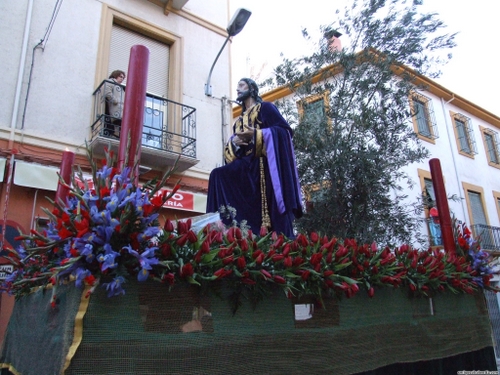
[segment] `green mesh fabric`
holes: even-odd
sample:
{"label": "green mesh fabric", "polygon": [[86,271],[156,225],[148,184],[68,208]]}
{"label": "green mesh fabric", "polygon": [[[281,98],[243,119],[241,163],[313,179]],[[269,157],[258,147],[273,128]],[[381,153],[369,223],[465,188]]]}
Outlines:
{"label": "green mesh fabric", "polygon": [[[426,298],[410,298],[400,289],[380,289],[371,300],[363,292],[350,299],[325,301],[326,309],[316,308],[310,300],[289,300],[282,293],[277,292],[258,303],[255,309],[248,301],[244,302],[233,317],[228,301],[216,295],[201,296],[195,287],[178,286],[170,293],[165,285],[153,282],[140,284],[127,282],[125,296],[107,298],[101,287],[91,297],[84,321],[83,338],[65,374],[262,374],[351,374],[381,367],[392,363],[421,361],[447,357],[492,346],[489,321],[482,294],[474,296],[445,293],[432,299],[434,309]],[[36,345],[31,363],[51,362],[55,347]],[[67,325],[65,342],[72,341],[72,323],[65,318],[56,325]],[[29,314],[30,306],[15,304],[15,315]],[[32,370],[21,371],[23,375],[52,373]],[[15,356],[9,348],[12,335],[7,338],[5,353]],[[35,324],[44,325],[45,335],[50,336],[50,330],[42,319]],[[24,345],[38,343],[38,338],[25,338]],[[30,328],[17,322],[15,328],[29,332]],[[79,301],[79,296],[72,293],[69,297]],[[51,310],[46,309],[39,312],[42,316]],[[59,345],[58,349],[64,350],[68,345]]]}
{"label": "green mesh fabric", "polygon": [[64,364],[67,352],[72,343],[74,330],[75,317],[79,307],[81,295],[81,290],[71,286],[58,286],[58,296],[59,304],[53,309],[50,304],[52,292],[40,290],[26,297],[21,298],[15,302],[15,306],[8,325],[0,359],[0,363],[7,368],[11,367],[17,372],[24,375],[35,374],[42,375],[59,374]]}

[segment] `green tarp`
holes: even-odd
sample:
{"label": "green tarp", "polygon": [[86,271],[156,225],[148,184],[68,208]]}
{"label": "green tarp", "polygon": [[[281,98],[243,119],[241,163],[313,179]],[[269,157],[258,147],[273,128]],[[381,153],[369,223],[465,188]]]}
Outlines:
{"label": "green tarp", "polygon": [[75,321],[82,291],[71,286],[63,287],[58,293],[61,302],[55,310],[50,307],[50,293],[37,292],[16,302],[4,345],[0,362],[23,375],[62,374],[69,349],[76,349],[64,374],[304,374],[351,374],[378,368],[392,363],[426,361],[474,351],[492,346],[490,325],[482,293],[473,296],[444,293],[430,300],[426,298],[411,298],[401,289],[381,289],[370,299],[362,291],[350,299],[326,300],[324,310],[306,298],[299,301],[288,299],[277,290],[254,306],[245,300],[233,316],[222,286],[221,295],[201,295],[194,286],[177,286],[170,293],[165,285],[154,282],[139,283],[127,282],[125,296],[109,298],[101,287],[90,298],[83,320],[83,333],[79,345],[74,336]]}

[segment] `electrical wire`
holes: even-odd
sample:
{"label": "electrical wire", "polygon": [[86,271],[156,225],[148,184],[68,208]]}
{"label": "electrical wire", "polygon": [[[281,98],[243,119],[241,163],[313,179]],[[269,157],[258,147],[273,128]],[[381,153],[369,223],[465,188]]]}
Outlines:
{"label": "electrical wire", "polygon": [[24,129],[26,113],[30,90],[33,71],[35,60],[35,54],[36,50],[40,48],[43,52],[51,33],[53,26],[54,25],[61,6],[63,1],[64,0],[57,0],[53,10],[51,18],[49,24],[43,37],[35,46],[32,51],[32,56],[31,60],[29,76],[28,78],[26,95],[23,109],[23,113],[21,125],[21,129]]}

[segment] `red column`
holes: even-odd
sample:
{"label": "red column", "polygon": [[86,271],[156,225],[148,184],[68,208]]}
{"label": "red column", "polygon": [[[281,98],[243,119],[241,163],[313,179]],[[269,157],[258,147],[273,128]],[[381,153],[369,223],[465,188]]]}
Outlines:
{"label": "red column", "polygon": [[[59,174],[64,182],[69,185],[71,184],[71,176],[73,172],[73,166],[75,158],[75,153],[68,151],[63,151]],[[69,193],[69,190],[70,189],[58,182],[57,191],[56,190],[55,201],[58,204],[61,199],[65,204]]]}
{"label": "red column", "polygon": [[438,158],[434,158],[429,161],[429,163],[436,201],[436,206],[438,210],[440,224],[442,235],[443,243],[445,251],[452,253],[456,253],[456,248],[448,203],[440,162]]}
{"label": "red column", "polygon": [[[144,116],[145,101],[146,95],[149,58],[149,49],[141,45],[135,45],[131,48],[127,78],[127,85],[125,91],[124,105],[121,128],[120,140],[118,156],[118,165],[120,171],[125,167],[135,168],[132,172],[136,184],[138,183],[140,155]],[[130,146],[128,150],[128,158],[125,160],[127,153],[127,146],[130,138]]]}

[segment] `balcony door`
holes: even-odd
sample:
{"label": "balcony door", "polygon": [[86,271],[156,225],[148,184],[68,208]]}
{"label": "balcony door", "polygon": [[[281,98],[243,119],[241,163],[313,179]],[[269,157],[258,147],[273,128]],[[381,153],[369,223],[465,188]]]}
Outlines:
{"label": "balcony door", "polygon": [[128,67],[131,47],[135,45],[143,45],[148,48],[150,52],[149,57],[148,73],[147,92],[164,98],[168,97],[169,82],[170,46],[167,44],[114,23],[111,30],[111,35],[109,57],[108,76],[114,70],[119,69],[128,72]]}
{"label": "balcony door", "polygon": [[[109,58],[109,73],[116,69],[118,69],[128,72],[128,67],[131,48],[135,45],[141,45],[146,46],[149,50],[149,57],[147,90],[148,94],[152,94],[158,97],[158,99],[147,98],[145,105],[145,113],[143,129],[142,145],[160,149],[165,148],[165,132],[167,129],[166,119],[168,119],[168,105],[157,105],[162,102],[159,98],[167,98],[169,86],[169,68],[170,48],[168,44],[162,42],[117,24],[113,24],[111,31],[110,49]],[[158,102],[156,106],[152,106],[152,101]],[[124,83],[126,86],[126,79]]]}

